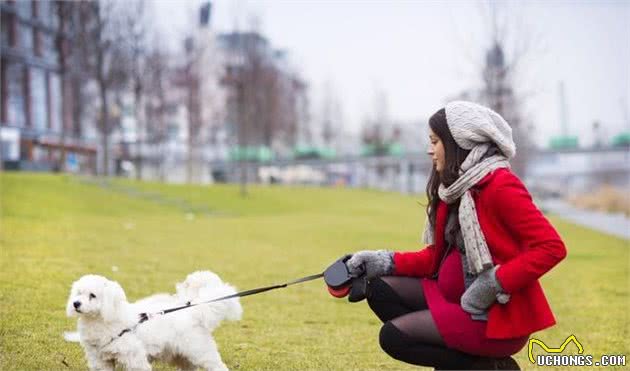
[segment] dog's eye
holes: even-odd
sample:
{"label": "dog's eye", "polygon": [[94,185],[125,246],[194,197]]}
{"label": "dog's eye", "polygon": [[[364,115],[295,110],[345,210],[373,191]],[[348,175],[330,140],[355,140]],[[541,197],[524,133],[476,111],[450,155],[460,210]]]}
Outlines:
{"label": "dog's eye", "polygon": [[97,297],[92,293],[90,293],[89,296],[90,299],[93,299]]}

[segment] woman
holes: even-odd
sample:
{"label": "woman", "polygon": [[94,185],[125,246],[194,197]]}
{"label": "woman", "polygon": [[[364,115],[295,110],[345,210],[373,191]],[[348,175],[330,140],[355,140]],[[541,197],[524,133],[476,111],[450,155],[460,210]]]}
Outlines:
{"label": "woman", "polygon": [[516,154],[510,127],[500,115],[490,109],[471,102],[455,101],[435,113],[429,120],[431,145],[428,154],[432,157],[433,167],[427,187],[428,205],[424,242],[429,246],[417,252],[362,251],[354,254],[346,263],[350,271],[356,274],[365,271],[368,282],[367,297],[369,306],[384,323],[380,332],[380,345],[390,356],[408,363],[444,369],[518,369],[518,365],[510,356],[518,352],[527,342],[530,334],[556,324],[538,279],[566,256],[566,249],[558,233],[533,203],[530,195],[520,180],[511,172],[508,160]]}

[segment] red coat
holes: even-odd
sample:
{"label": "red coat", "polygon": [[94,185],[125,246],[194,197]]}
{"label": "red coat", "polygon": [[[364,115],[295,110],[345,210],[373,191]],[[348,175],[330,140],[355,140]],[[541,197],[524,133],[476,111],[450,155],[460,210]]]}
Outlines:
{"label": "red coat", "polygon": [[[502,168],[490,173],[477,183],[472,194],[476,206],[479,223],[484,235],[495,265],[501,265],[495,275],[505,291],[511,294],[509,302],[505,304],[494,303],[489,309],[486,336],[490,338],[508,338],[524,336],[556,324],[556,322],[538,279],[540,277],[565,258],[567,252],[564,244],[554,228],[534,204],[530,195],[518,177],[509,170]],[[444,235],[448,206],[440,201],[437,212],[435,238],[434,243],[417,252],[396,252],[394,256],[395,270],[394,274],[418,277],[430,277],[436,272],[445,248]]]}

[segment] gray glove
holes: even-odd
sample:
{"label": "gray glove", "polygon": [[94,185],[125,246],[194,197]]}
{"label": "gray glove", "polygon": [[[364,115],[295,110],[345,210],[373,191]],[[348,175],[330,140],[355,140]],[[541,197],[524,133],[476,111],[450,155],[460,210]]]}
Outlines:
{"label": "gray glove", "polygon": [[508,302],[510,297],[509,294],[504,293],[502,288],[496,278],[496,271],[499,266],[496,266],[479,274],[477,277],[461,297],[461,305],[464,310],[465,311],[471,314],[482,314],[497,300],[499,303],[504,304]]}
{"label": "gray glove", "polygon": [[346,265],[351,274],[358,276],[365,273],[367,279],[390,274],[394,271],[393,253],[385,250],[379,250],[377,251],[360,251],[352,255],[350,259],[346,261]]}

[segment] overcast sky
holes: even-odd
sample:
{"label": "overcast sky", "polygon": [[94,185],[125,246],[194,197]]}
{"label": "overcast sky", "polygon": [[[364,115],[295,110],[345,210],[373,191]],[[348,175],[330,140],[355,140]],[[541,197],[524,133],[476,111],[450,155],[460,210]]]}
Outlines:
{"label": "overcast sky", "polygon": [[[362,118],[373,112],[376,90],[383,90],[387,96],[389,115],[396,120],[423,122],[450,98],[462,91],[481,86],[480,71],[485,49],[489,46],[490,18],[483,15],[489,4],[467,1],[434,2],[430,1],[254,1],[214,0],[211,25],[217,32],[230,31],[237,25],[242,29],[249,26],[252,14],[260,18],[260,29],[275,47],[289,50],[293,64],[309,83],[316,115],[324,84],[332,86],[342,104],[346,130],[358,132]],[[516,90],[522,96],[527,97],[526,112],[535,124],[534,138],[539,145],[546,145],[551,137],[561,133],[558,84],[564,82],[569,133],[580,136],[580,143],[591,144],[592,122],[599,120],[608,135],[630,130],[628,120],[630,101],[630,0],[612,1],[523,1],[501,2],[500,19],[505,20],[508,45],[519,48],[524,41],[531,44],[517,71]],[[174,41],[186,26],[187,14],[197,1],[161,1],[154,2],[158,23]]]}

